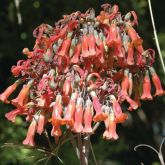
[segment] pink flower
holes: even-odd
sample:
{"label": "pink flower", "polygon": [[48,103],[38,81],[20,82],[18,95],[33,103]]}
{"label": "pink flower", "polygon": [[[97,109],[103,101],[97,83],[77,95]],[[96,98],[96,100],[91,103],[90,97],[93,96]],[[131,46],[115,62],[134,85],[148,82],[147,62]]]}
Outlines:
{"label": "pink flower", "polygon": [[151,84],[148,71],[146,71],[145,76],[143,80],[143,92],[141,96],[141,99],[144,100],[152,100],[153,99],[151,93]]}
{"label": "pink flower", "polygon": [[62,122],[62,112],[63,112],[61,103],[62,99],[62,96],[61,95],[57,95],[56,97],[56,101],[53,106],[52,119],[52,125],[55,125],[53,126],[58,125]]}
{"label": "pink flower", "polygon": [[12,100],[11,99],[12,104],[16,106],[17,107],[22,107],[28,102],[29,96],[29,92],[31,85],[32,87],[33,81],[32,79],[31,81],[29,81],[27,85],[24,85],[22,89],[17,97],[18,98],[16,98]]}
{"label": "pink flower", "polygon": [[127,65],[134,65],[134,50],[133,43],[129,43],[128,47],[127,60]]}
{"label": "pink flower", "polygon": [[87,133],[91,134],[93,132],[92,129],[91,123],[92,124],[93,109],[91,100],[88,98],[87,102],[86,100],[86,105],[84,115],[84,126],[85,124],[83,131],[83,133]]}
{"label": "pink flower", "polygon": [[9,100],[8,102],[8,97],[12,94],[20,83],[22,81],[18,80],[14,83],[14,84],[10,86],[1,94],[0,95],[0,100],[5,103],[7,104],[11,102]]}
{"label": "pink flower", "polygon": [[152,80],[154,85],[156,89],[156,91],[154,95],[155,96],[160,96],[165,94],[165,92],[162,87],[161,82],[153,67],[151,67],[149,68],[152,75]]}
{"label": "pink flower", "polygon": [[70,61],[71,63],[75,64],[79,63],[79,58],[81,51],[81,44],[80,43],[76,45],[73,56]]}
{"label": "pink flower", "polygon": [[66,78],[65,82],[64,80],[63,89],[63,94],[66,96],[70,94],[72,89],[71,84],[71,79],[70,78]]}
{"label": "pink flower", "polygon": [[82,52],[81,56],[85,58],[88,57],[89,57],[88,44],[88,39],[87,35],[83,35],[82,38]]}
{"label": "pink flower", "polygon": [[82,103],[83,105],[83,100],[81,97],[77,99],[76,107],[75,114],[75,120],[74,124],[73,131],[77,133],[81,133],[83,131],[83,127],[82,123],[83,119],[83,110]]}
{"label": "pink flower", "polygon": [[123,93],[128,94],[129,84],[129,76],[128,78],[129,71],[130,70],[126,69],[124,70],[124,74],[121,85],[121,90],[122,88]]}
{"label": "pink flower", "polygon": [[93,102],[93,106],[95,110],[96,113],[93,119],[94,123],[95,122],[103,121],[109,116],[103,112],[101,108],[101,105],[97,96],[95,92],[93,91],[91,92],[90,92]]}
{"label": "pink flower", "polygon": [[33,120],[30,125],[28,130],[27,135],[24,141],[23,140],[23,144],[28,145],[34,146],[35,145],[34,138],[37,126],[37,122],[36,119],[33,119]]}
{"label": "pink flower", "polygon": [[115,119],[114,119],[116,123],[122,123],[129,117],[127,115],[123,113],[120,105],[116,99],[114,95],[110,95],[110,97],[112,104],[113,109],[115,117]]}
{"label": "pink flower", "polygon": [[66,109],[65,115],[62,121],[63,126],[64,124],[68,125],[72,128],[74,125],[74,116],[76,108],[76,102],[75,104],[77,97],[77,93],[72,93],[72,95],[69,103]]}
{"label": "pink flower", "polygon": [[18,114],[22,114],[23,112],[24,111],[20,109],[16,109],[12,111],[5,114],[5,116],[9,121],[14,122],[15,122],[16,118],[16,117]]}
{"label": "pink flower", "polygon": [[107,140],[113,139],[116,140],[118,139],[118,136],[116,132],[116,124],[114,120],[115,118],[113,113],[110,113],[107,119],[104,121],[106,129],[104,133],[103,134],[103,138],[105,138]]}
{"label": "pink flower", "polygon": [[37,127],[37,133],[41,135],[42,134],[44,130],[44,126],[46,121],[45,120],[45,114],[44,110],[42,110],[39,116]]}

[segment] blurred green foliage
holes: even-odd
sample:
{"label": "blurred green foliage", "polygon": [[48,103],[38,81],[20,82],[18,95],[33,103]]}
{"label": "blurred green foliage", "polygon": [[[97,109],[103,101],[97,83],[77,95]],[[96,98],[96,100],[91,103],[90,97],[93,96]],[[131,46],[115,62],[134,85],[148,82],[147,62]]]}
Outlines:
{"label": "blurred green foliage", "polygon": [[[123,15],[124,14],[131,10],[135,10],[138,14],[139,22],[138,31],[144,40],[144,46],[147,48],[152,47],[156,50],[153,33],[148,7],[147,0],[97,0],[26,0],[20,0],[20,11],[22,19],[22,24],[19,26],[17,19],[17,9],[13,0],[0,0],[0,76],[1,92],[15,80],[11,75],[10,71],[11,65],[16,64],[16,60],[25,58],[21,52],[24,47],[33,48],[34,40],[32,33],[34,28],[42,23],[47,23],[53,25],[62,15],[70,13],[77,10],[84,11],[91,7],[95,8],[97,15],[100,9],[100,5],[104,3],[118,4]],[[119,141],[106,141],[102,139],[102,135],[104,127],[102,124],[91,138],[94,151],[99,165],[132,165],[139,164],[142,162],[146,165],[158,165],[158,158],[153,152],[148,149],[139,149],[138,152],[134,152],[134,148],[137,144],[144,143],[149,144],[157,148],[163,136],[165,136],[165,97],[157,98],[152,102],[144,102],[139,110],[128,114],[130,119],[124,124],[119,126],[117,131],[120,137]],[[46,153],[38,149],[25,148],[21,146],[21,142],[26,137],[27,125],[24,121],[25,119],[18,117],[15,124],[10,122],[5,119],[5,113],[9,112],[13,107],[0,104],[0,146],[2,146],[6,143],[13,143],[18,145],[8,144],[11,147],[0,147],[0,165],[37,164],[36,161],[48,155]],[[154,15],[162,52],[165,59],[165,20],[164,16],[165,4],[165,0],[159,0],[159,4],[157,1],[152,1]],[[66,165],[77,165],[78,161],[70,143],[68,142],[60,148],[58,155]],[[157,53],[156,54],[156,62],[155,67],[163,82],[165,85],[165,80]],[[49,158],[48,164],[61,164],[57,156]],[[43,142],[44,138],[36,136],[39,145],[43,146]],[[90,154],[89,159],[91,165],[94,164],[92,157]],[[43,164],[47,161],[40,162],[38,164]]]}

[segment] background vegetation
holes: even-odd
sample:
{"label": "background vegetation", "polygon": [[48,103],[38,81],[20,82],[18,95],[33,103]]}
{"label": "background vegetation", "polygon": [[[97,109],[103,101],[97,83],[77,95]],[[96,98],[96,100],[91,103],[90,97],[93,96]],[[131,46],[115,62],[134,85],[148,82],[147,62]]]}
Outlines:
{"label": "background vegetation", "polygon": [[[148,7],[147,0],[68,0],[20,0],[20,7],[19,7],[22,19],[22,22],[19,26],[17,18],[17,9],[14,0],[0,0],[0,79],[0,93],[15,80],[14,79],[10,72],[11,65],[16,64],[16,60],[25,58],[21,52],[24,47],[33,48],[34,43],[34,39],[32,35],[33,29],[42,23],[46,23],[53,25],[55,21],[61,18],[61,15],[67,14],[79,10],[83,12],[91,7],[95,8],[97,14],[100,9],[100,5],[104,3],[118,4],[123,15],[124,14],[131,10],[135,10],[139,17],[139,22],[138,31],[144,40],[144,44],[145,48],[152,47],[156,50]],[[165,97],[158,97],[152,102],[143,102],[140,109],[129,114],[129,120],[124,124],[119,126],[117,131],[120,137],[118,141],[106,141],[102,139],[103,126],[100,126],[95,135],[92,136],[92,142],[97,161],[101,165],[140,165],[142,161],[146,165],[158,165],[158,158],[153,152],[146,148],[140,149],[135,153],[134,148],[135,146],[141,143],[146,143],[158,148],[163,136],[165,136]],[[13,109],[13,107],[0,104],[0,146],[7,142],[11,142],[16,144],[20,144],[26,135],[27,126],[23,118],[18,117],[15,124],[8,122],[3,115]],[[33,155],[36,157],[43,157],[43,153],[37,151],[35,152],[30,149],[26,149],[17,146],[13,146],[9,148],[0,148],[0,164],[2,165],[35,164]],[[152,2],[154,15],[162,52],[165,59],[165,19],[164,15],[165,5],[165,0],[153,1]],[[59,152],[59,156],[66,165],[77,165],[78,161],[70,144],[68,143],[62,147]],[[165,80],[160,63],[158,58],[158,54],[156,54],[156,62],[155,67],[165,86]],[[61,164],[56,157],[49,159],[48,164]],[[43,137],[37,137],[36,138],[39,144],[43,144]],[[92,156],[90,156],[90,164],[94,164],[92,160]],[[42,162],[39,164],[43,164],[46,162]]]}

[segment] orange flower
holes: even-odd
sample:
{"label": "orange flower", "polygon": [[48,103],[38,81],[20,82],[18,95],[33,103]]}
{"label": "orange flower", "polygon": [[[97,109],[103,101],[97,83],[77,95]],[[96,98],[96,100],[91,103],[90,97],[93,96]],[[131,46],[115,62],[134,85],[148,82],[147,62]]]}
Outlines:
{"label": "orange flower", "polygon": [[15,122],[16,118],[16,117],[18,114],[22,114],[24,112],[20,109],[16,109],[12,111],[5,114],[5,116],[9,121],[14,122]]}
{"label": "orange flower", "polygon": [[72,79],[68,78],[64,81],[63,88],[63,94],[66,96],[70,94],[72,89],[71,84],[71,80]]}
{"label": "orange flower", "polygon": [[28,145],[34,146],[35,145],[34,138],[37,126],[37,122],[36,119],[33,119],[29,127],[26,138],[25,139],[23,142],[23,144]]}
{"label": "orange flower", "polygon": [[93,91],[91,92],[90,92],[93,102],[93,106],[95,110],[96,113],[93,119],[94,123],[95,122],[103,121],[109,116],[103,112],[101,108],[101,105],[97,96],[96,97],[96,93]]}
{"label": "orange flower", "polygon": [[18,80],[14,83],[14,84],[10,86],[1,94],[0,95],[0,100],[5,103],[7,104],[11,102],[9,100],[8,102],[8,97],[12,94],[20,83],[22,81]]}
{"label": "orange flower", "polygon": [[151,84],[148,71],[146,71],[145,76],[143,80],[143,92],[141,96],[141,99],[144,100],[152,100],[153,99],[151,93]]}
{"label": "orange flower", "polygon": [[74,125],[74,115],[76,108],[76,102],[75,104],[77,97],[77,93],[72,93],[72,95],[69,103],[66,109],[65,117],[64,117],[62,121],[62,125],[66,124],[67,125],[71,127],[71,129]]}
{"label": "orange flower", "polygon": [[122,91],[124,94],[128,94],[129,84],[129,76],[128,78],[129,71],[130,70],[126,69],[124,71],[124,76],[122,80],[121,87]]}
{"label": "orange flower", "polygon": [[149,68],[152,75],[152,80],[154,85],[156,89],[156,91],[154,95],[155,96],[160,96],[165,94],[165,92],[162,87],[161,82],[153,67],[151,67]]}
{"label": "orange flower", "polygon": [[88,100],[86,102],[86,106],[84,114],[84,126],[85,124],[83,131],[83,133],[87,133],[91,134],[93,132],[92,129],[91,125],[92,123],[93,109],[91,100],[88,98]]}
{"label": "orange flower", "polygon": [[134,56],[134,51],[133,42],[131,42],[130,44],[129,42],[128,48],[127,61],[127,65],[134,65],[134,58],[133,54]]}
{"label": "orange flower", "polygon": [[110,113],[107,119],[104,121],[106,129],[104,133],[103,134],[103,138],[105,138],[107,140],[113,139],[116,140],[118,139],[118,136],[116,132],[116,126],[115,117],[113,113]]}
{"label": "orange flower", "polygon": [[114,121],[117,123],[122,123],[129,117],[127,115],[123,113],[120,105],[116,99],[114,95],[110,95],[110,97],[112,104],[113,109],[115,117]]}
{"label": "orange flower", "polygon": [[37,133],[41,135],[42,134],[44,130],[45,120],[45,113],[43,109],[39,116],[37,127]]}
{"label": "orange flower", "polygon": [[31,81],[29,81],[27,85],[24,85],[24,86],[17,97],[18,98],[16,98],[12,100],[11,99],[11,103],[17,107],[22,107],[26,104],[27,104],[29,97],[29,92],[31,85],[32,87],[33,81],[32,79]]}
{"label": "orange flower", "polygon": [[61,95],[57,95],[56,97],[56,101],[54,105],[53,105],[52,120],[52,125],[55,125],[53,126],[58,125],[62,122],[62,118],[61,118],[63,110],[62,109],[61,100],[62,102],[62,96]]}
{"label": "orange flower", "polygon": [[77,99],[77,101],[75,113],[75,120],[74,124],[73,131],[77,133],[81,133],[83,131],[83,127],[82,123],[83,119],[83,110],[82,103],[83,105],[83,100],[81,97]]}

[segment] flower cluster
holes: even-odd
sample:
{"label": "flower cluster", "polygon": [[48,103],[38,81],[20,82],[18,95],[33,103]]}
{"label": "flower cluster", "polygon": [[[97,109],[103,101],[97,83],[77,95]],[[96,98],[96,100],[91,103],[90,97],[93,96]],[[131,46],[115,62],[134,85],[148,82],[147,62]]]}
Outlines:
{"label": "flower cluster", "polygon": [[[7,119],[14,122],[17,115],[25,115],[27,121],[31,122],[25,139],[22,144],[35,145],[34,139],[35,133],[42,134],[46,125],[51,123],[52,127],[51,134],[57,141],[63,132],[61,128],[64,127],[76,133],[89,134],[94,134],[93,127],[98,122],[105,122],[105,131],[102,138],[108,139],[117,139],[116,126],[118,123],[122,123],[128,118],[127,114],[122,111],[121,105],[124,101],[128,103],[128,110],[132,111],[136,109],[140,106],[140,100],[152,100],[150,76],[156,91],[154,97],[165,94],[162,88],[160,80],[153,67],[154,59],[154,51],[151,49],[144,50],[142,43],[143,41],[134,28],[138,24],[136,13],[132,11],[122,16],[117,5],[104,4],[99,15],[95,17],[95,12],[92,8],[83,13],[78,11],[69,15],[64,15],[62,19],[55,23],[54,27],[47,24],[42,24],[35,29],[33,34],[36,39],[34,47],[32,51],[27,48],[23,48],[23,54],[27,55],[27,60],[19,60],[16,66],[11,67],[11,71],[14,76],[19,78],[16,82],[5,90],[0,96],[1,102],[10,103],[17,108],[5,115]],[[16,98],[9,101],[8,98],[20,84],[24,84],[20,92]]]}

